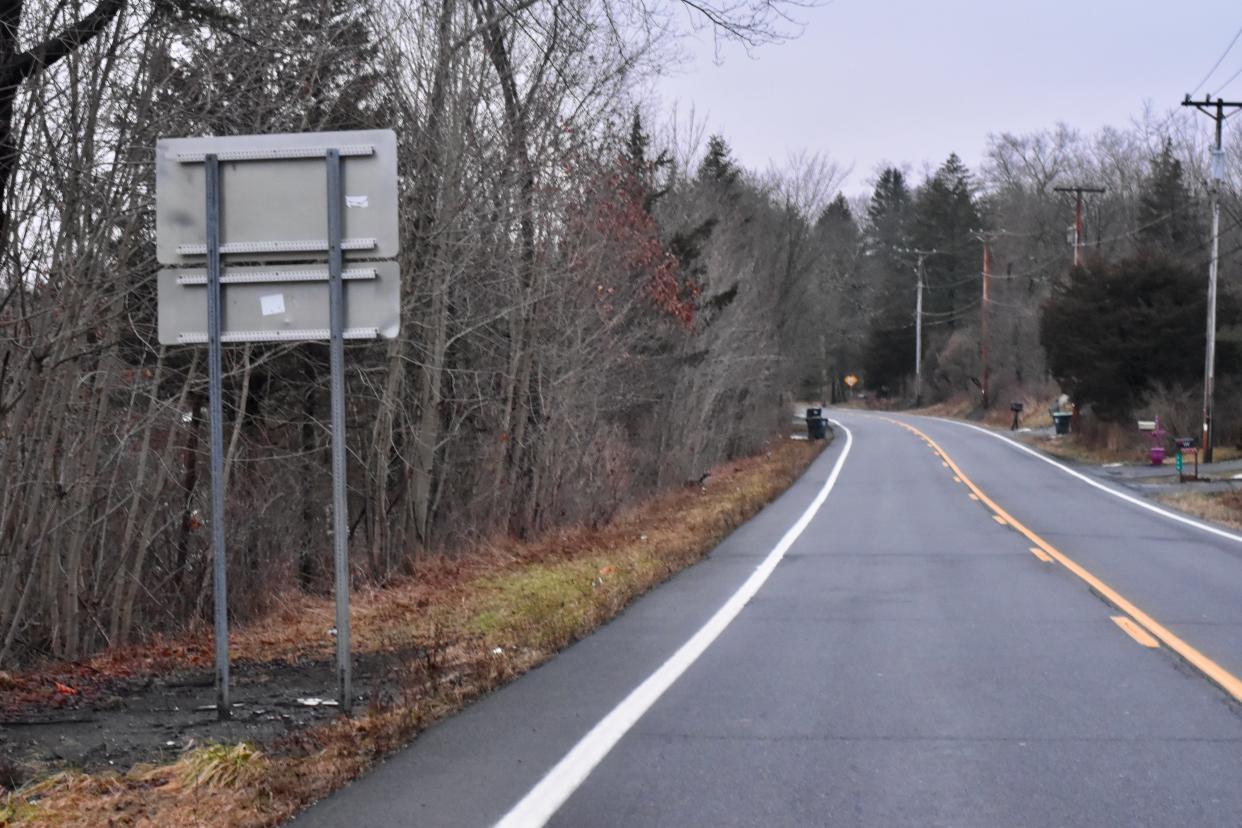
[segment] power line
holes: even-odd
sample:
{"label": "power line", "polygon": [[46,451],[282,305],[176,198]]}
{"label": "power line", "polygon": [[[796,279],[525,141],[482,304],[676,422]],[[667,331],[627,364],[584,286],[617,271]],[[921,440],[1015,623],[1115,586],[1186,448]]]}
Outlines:
{"label": "power line", "polygon": [[1132,238],[1144,230],[1148,229],[1172,218],[1174,214],[1170,211],[1145,224],[1139,226],[1130,231],[1110,237],[1103,238],[1092,241],[1084,242],[1084,246],[1101,246],[1105,244]]}
{"label": "power line", "polygon": [[[1242,75],[1242,67],[1241,67],[1232,75],[1217,89],[1216,94],[1219,95],[1230,83],[1241,75]],[[1226,117],[1232,117],[1232,115],[1237,113],[1235,112]]]}
{"label": "power line", "polygon": [[1242,35],[1242,27],[1239,28],[1226,48],[1208,72],[1199,83],[1195,87],[1188,96],[1192,96],[1198,92],[1222,63]]}

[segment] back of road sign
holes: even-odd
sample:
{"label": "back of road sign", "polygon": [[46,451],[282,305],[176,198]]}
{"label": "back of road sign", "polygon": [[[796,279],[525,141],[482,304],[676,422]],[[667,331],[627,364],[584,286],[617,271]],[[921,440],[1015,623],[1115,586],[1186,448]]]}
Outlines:
{"label": "back of road sign", "polygon": [[[199,344],[207,342],[207,249],[206,158],[215,155],[219,170],[219,224],[222,343],[329,340],[328,206],[334,200],[340,205],[345,301],[344,338],[349,339],[396,338],[400,329],[400,278],[393,258],[399,253],[396,142],[393,130],[361,131],[162,139],[156,144],[157,255],[166,268],[159,275],[159,337],[161,344]],[[340,156],[340,189],[329,195],[325,163],[330,149]]]}
{"label": "back of road sign", "polygon": [[[329,311],[328,266],[310,264],[284,266],[228,267],[222,277],[222,342],[263,342],[328,341],[330,332]],[[345,295],[344,339],[396,338],[400,329],[400,280],[397,262],[362,262],[349,265],[342,271]],[[167,345],[207,343],[207,275],[203,268],[162,268],[158,277],[159,343]]]}
{"label": "back of road sign", "polygon": [[221,255],[223,263],[322,260],[327,256],[327,184],[323,170],[327,148],[341,150],[344,211],[342,246],[346,260],[394,258],[398,252],[396,133],[390,130],[361,131],[221,137],[170,138],[156,142],[157,205],[157,257],[160,264],[203,267],[206,259],[205,178],[204,158],[209,152],[218,156],[221,174]]}

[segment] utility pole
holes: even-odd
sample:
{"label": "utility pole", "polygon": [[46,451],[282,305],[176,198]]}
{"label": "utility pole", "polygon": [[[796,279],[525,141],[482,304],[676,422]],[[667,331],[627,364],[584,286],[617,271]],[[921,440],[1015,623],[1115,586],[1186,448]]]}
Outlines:
{"label": "utility pole", "polygon": [[924,273],[924,255],[921,251],[918,256],[917,278],[916,313],[915,381],[915,406],[919,408],[921,404],[922,384],[921,372],[922,354],[922,329],[923,307]]}
{"label": "utility pole", "polygon": [[982,402],[983,410],[987,410],[990,404],[989,395],[988,327],[990,282],[991,272],[990,236],[982,233],[983,253],[982,289],[980,343],[981,349],[982,375],[981,380]]}
{"label": "utility pole", "polygon": [[915,392],[914,397],[916,407],[921,405],[922,385],[921,369],[922,359],[922,351],[923,295],[925,284],[924,258],[929,255],[933,255],[939,252],[937,249],[925,250],[901,248],[902,252],[915,254],[918,258],[916,267],[917,283],[915,319],[916,336],[915,349]]}
{"label": "utility pole", "polygon": [[819,335],[820,352],[821,380],[821,399],[827,405],[831,405],[837,401],[833,398],[832,390],[829,385],[826,344],[826,339],[825,334],[821,332]]}
{"label": "utility pole", "polygon": [[1077,186],[1055,187],[1054,192],[1074,193],[1076,197],[1074,236],[1074,267],[1080,267],[1082,263],[1081,249],[1083,244],[1083,193],[1101,194],[1105,192],[1104,188]]}
{"label": "utility pole", "polygon": [[1224,155],[1222,145],[1223,122],[1226,118],[1225,109],[1242,108],[1242,102],[1227,102],[1218,97],[1214,102],[1206,93],[1203,101],[1192,101],[1188,94],[1180,105],[1197,109],[1213,118],[1215,125],[1215,145],[1212,151],[1211,174],[1212,248],[1209,271],[1202,425],[1202,445],[1204,461],[1210,463],[1213,458],[1213,420],[1217,287],[1219,250],[1220,184],[1224,176]]}

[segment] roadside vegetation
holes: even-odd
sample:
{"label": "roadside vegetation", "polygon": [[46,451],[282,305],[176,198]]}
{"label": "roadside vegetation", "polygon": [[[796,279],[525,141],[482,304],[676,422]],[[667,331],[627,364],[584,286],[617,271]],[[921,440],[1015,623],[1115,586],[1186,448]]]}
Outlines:
{"label": "roadside vegetation", "polygon": [[[677,488],[628,509],[604,526],[568,528],[527,543],[500,537],[465,554],[426,561],[418,576],[358,595],[355,607],[355,632],[359,657],[382,655],[390,662],[381,688],[353,718],[336,717],[264,744],[196,744],[175,759],[140,762],[130,768],[93,770],[8,768],[19,788],[0,798],[0,825],[96,826],[101,825],[262,826],[278,824],[299,808],[336,789],[435,722],[536,665],[613,617],[637,596],[703,557],[717,542],[787,488],[817,455],[824,444],[782,439],[757,456],[718,466],[704,482]],[[333,614],[329,600],[296,594],[271,615],[239,629],[233,644],[239,663],[331,662],[332,643],[322,632]],[[90,676],[158,674],[209,664],[209,641],[200,635],[167,642],[158,661],[142,646],[102,655],[70,676],[58,664],[4,677],[11,689],[45,686],[54,696],[56,685]],[[47,708],[37,694],[27,699],[30,710]]]}
{"label": "roadside vegetation", "polygon": [[1157,500],[1189,515],[1225,526],[1235,530],[1242,530],[1242,491],[1234,490],[1223,492],[1211,492],[1193,491],[1161,494],[1156,496]]}
{"label": "roadside vegetation", "polygon": [[[7,716],[124,702],[173,674],[209,664],[212,588],[205,368],[202,348],[157,345],[153,145],[163,136],[393,128],[399,137],[403,337],[388,343],[351,343],[347,351],[349,553],[355,592],[355,644],[374,688],[372,709],[353,721],[301,710],[286,741],[201,739],[177,761],[114,775],[66,772],[8,798],[2,819],[203,823],[252,808],[260,824],[337,785],[421,728],[561,648],[702,552],[789,481],[814,448],[787,442],[790,399],[847,400],[847,376],[872,405],[928,408],[1004,427],[1010,401],[1025,400],[1024,424],[1038,428],[1063,390],[1079,405],[1079,433],[1045,447],[1103,461],[1143,449],[1133,419],[1158,416],[1171,435],[1196,434],[1203,350],[1207,153],[1194,112],[1145,113],[1132,124],[1085,135],[1065,127],[993,136],[974,170],[955,154],[917,174],[901,163],[868,172],[864,196],[842,193],[849,161],[802,151],[765,170],[748,169],[703,121],[648,100],[651,79],[677,63],[686,26],[753,47],[796,35],[789,2],[401,0],[16,0],[0,11],[0,706]],[[328,662],[331,582],[328,355],[322,344],[229,346],[224,357],[229,606],[240,667],[281,677]],[[1219,446],[1242,445],[1237,257],[1242,248],[1242,208],[1228,190],[1223,200],[1221,330],[1216,427]],[[1079,267],[1065,238],[1074,205],[1057,189],[1079,183],[1106,188],[1089,199]],[[914,400],[915,285],[924,284],[921,389]],[[1227,123],[1227,178],[1242,172],[1241,120]],[[0,755],[0,781],[9,787],[28,781]],[[170,811],[174,790],[190,810]]]}
{"label": "roadside vegetation", "polygon": [[[0,671],[48,658],[71,660],[196,629],[213,610],[204,349],[157,344],[153,154],[161,136],[392,128],[398,136],[403,336],[389,343],[351,342],[346,355],[350,561],[355,584],[364,590],[420,576],[439,555],[470,555],[497,535],[527,540],[582,524],[604,526],[620,511],[758,450],[788,430],[786,400],[821,343],[828,238],[817,223],[843,174],[826,156],[805,153],[770,171],[748,171],[702,122],[645,102],[646,84],[678,57],[678,33],[687,23],[748,44],[770,43],[795,32],[778,2],[731,3],[713,10],[681,4],[389,0],[108,0],[96,3],[19,0],[0,14],[0,583]],[[229,345],[224,354],[229,608],[235,623],[265,617],[292,593],[315,599],[331,589],[328,351],[323,344]]]}

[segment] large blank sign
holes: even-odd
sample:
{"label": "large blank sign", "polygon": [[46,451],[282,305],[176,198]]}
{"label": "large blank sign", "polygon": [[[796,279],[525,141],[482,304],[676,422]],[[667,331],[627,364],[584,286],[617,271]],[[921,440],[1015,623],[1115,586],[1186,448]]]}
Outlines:
{"label": "large blank sign", "polygon": [[398,337],[400,324],[400,287],[398,251],[396,138],[391,130],[324,133],[163,139],[157,143],[157,254],[164,267],[158,278],[159,341],[166,345],[207,345],[212,501],[211,511],[216,691],[216,710],[222,719],[230,714],[223,424],[223,347],[225,343],[324,341],[329,345],[329,382],[331,391],[334,569],[336,589],[337,671],[341,709],[348,711],[352,702],[349,618],[348,511],[346,480],[344,341]]}
{"label": "large blank sign", "polygon": [[344,208],[342,246],[346,259],[390,259],[398,255],[396,136],[392,130],[361,131],[222,137],[167,138],[156,143],[157,206],[157,256],[161,265],[203,265],[206,257],[205,156],[213,152],[220,162],[221,254],[223,262],[263,262],[325,259],[327,254],[327,185],[323,170],[328,147],[341,151]]}
{"label": "large blank sign", "polygon": [[[328,267],[324,265],[275,267],[229,267],[222,276],[222,342],[326,341],[329,337]],[[362,262],[348,265],[342,273],[345,291],[345,318],[344,335],[346,339],[396,338],[400,327],[400,278],[396,262]],[[159,320],[159,340],[162,345],[207,343],[207,273],[203,268],[166,268],[160,271],[158,284]]]}

